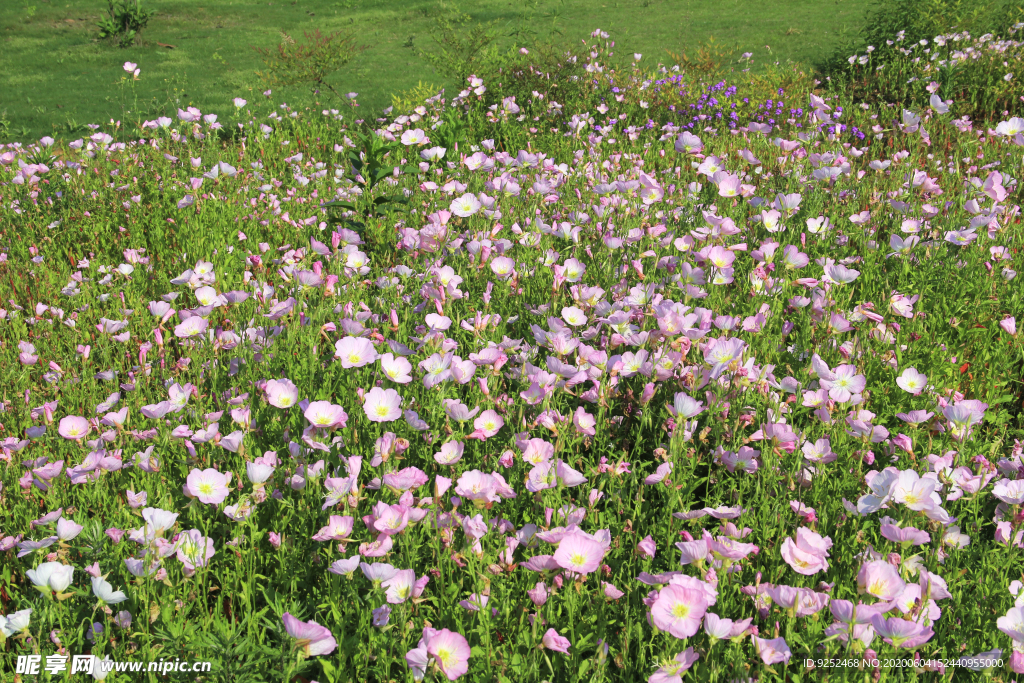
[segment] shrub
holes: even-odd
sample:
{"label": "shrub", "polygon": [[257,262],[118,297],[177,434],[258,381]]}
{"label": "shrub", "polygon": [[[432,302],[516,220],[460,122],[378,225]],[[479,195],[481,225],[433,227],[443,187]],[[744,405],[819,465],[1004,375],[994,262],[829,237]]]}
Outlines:
{"label": "shrub", "polygon": [[990,33],[976,38],[967,32],[943,34],[911,43],[903,34],[895,36],[892,49],[884,51],[875,50],[848,57],[848,67],[838,85],[859,101],[874,102],[896,102],[905,107],[925,107],[934,93],[943,100],[951,100],[951,108],[954,114],[977,120],[995,119],[1012,109],[1019,110],[1024,92],[1024,42],[1017,40],[1024,23],[1010,29],[1007,39],[998,39]]}
{"label": "shrub", "polygon": [[97,24],[101,38],[117,38],[122,48],[132,45],[147,25],[150,19],[156,14],[155,10],[146,9],[142,7],[139,0],[112,0],[108,0],[108,15],[100,20]]}
{"label": "shrub", "polygon": [[1014,70],[1011,63],[1019,59],[1019,46],[1014,39],[1024,18],[1024,8],[1005,0],[896,0],[878,4],[869,15],[864,28],[856,38],[840,46],[819,68],[833,86],[862,101],[896,103],[906,107],[923,106],[938,86],[941,97],[954,99],[957,113],[977,118],[998,117],[1016,101],[1014,86],[1002,78]]}
{"label": "shrub", "polygon": [[392,109],[396,114],[407,113],[422,105],[425,100],[436,95],[444,89],[432,83],[426,83],[419,81],[416,87],[391,95]]}
{"label": "shrub", "polygon": [[421,51],[420,55],[444,77],[459,82],[464,82],[470,75],[487,73],[496,67],[501,54],[497,42],[500,35],[496,22],[481,23],[473,22],[472,17],[460,11],[456,6],[442,1],[438,5],[438,10],[435,16],[435,30],[432,36],[438,48],[436,51]]}
{"label": "shrub", "polygon": [[268,87],[308,84],[315,91],[326,88],[340,98],[343,97],[326,80],[344,66],[364,48],[356,45],[353,34],[336,31],[324,36],[318,29],[310,33],[304,33],[305,43],[299,43],[286,34],[282,34],[284,40],[275,49],[254,47],[264,62],[266,69],[256,73]]}

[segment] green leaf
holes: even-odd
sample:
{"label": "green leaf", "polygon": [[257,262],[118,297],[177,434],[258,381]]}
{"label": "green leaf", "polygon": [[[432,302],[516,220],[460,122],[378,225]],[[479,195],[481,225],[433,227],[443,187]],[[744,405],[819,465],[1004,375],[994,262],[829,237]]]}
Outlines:
{"label": "green leaf", "polygon": [[321,205],[322,208],[341,208],[351,210],[356,210],[356,206],[354,203],[345,201],[337,200],[333,200],[335,201],[328,202]]}

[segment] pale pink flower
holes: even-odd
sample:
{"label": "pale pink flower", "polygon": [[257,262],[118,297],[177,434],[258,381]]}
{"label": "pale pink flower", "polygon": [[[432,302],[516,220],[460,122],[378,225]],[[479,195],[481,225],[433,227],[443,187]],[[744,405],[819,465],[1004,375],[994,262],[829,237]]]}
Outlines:
{"label": "pale pink flower", "polygon": [[690,647],[676,655],[672,661],[664,664],[648,679],[648,683],[681,683],[682,679],[681,674],[688,670],[701,656]]}
{"label": "pale pink flower", "polygon": [[571,644],[569,640],[561,635],[553,628],[549,628],[545,633],[542,639],[542,643],[544,647],[550,650],[567,654]]}
{"label": "pale pink flower", "polygon": [[369,420],[375,422],[389,422],[394,421],[402,417],[401,404],[403,398],[393,389],[382,389],[374,386],[365,396],[363,407]]}
{"label": "pale pink flower", "polygon": [[217,469],[210,468],[201,471],[193,467],[187,478],[185,488],[191,496],[199,499],[202,503],[218,505],[226,499],[230,490],[228,484],[231,476],[220,473]]}
{"label": "pale pink flower", "polygon": [[367,338],[347,336],[336,342],[335,347],[335,358],[340,360],[343,368],[361,367],[373,362],[379,357],[372,343]]}
{"label": "pale pink flower", "polygon": [[905,391],[914,395],[919,395],[927,385],[927,376],[912,367],[904,370],[896,380],[897,385]]}
{"label": "pale pink flower", "polygon": [[858,574],[857,580],[858,584],[858,592],[867,593],[881,600],[894,600],[902,593],[906,585],[895,568],[885,560],[875,560],[863,564]]}
{"label": "pale pink flower", "polygon": [[400,356],[396,357],[391,352],[380,356],[380,364],[383,371],[391,381],[401,384],[409,384],[412,380],[411,372],[412,370],[412,364],[405,358]]}
{"label": "pale pink flower", "polygon": [[286,611],[283,615],[283,621],[287,634],[296,640],[295,647],[308,657],[331,654],[336,648],[337,644],[330,630],[313,621],[305,622],[300,621]]}
{"label": "pale pink flower", "polygon": [[784,638],[764,639],[754,636],[755,648],[757,653],[766,665],[788,662],[792,655],[792,653]]}
{"label": "pale pink flower", "polygon": [[651,614],[654,625],[660,630],[665,631],[680,639],[690,637],[697,633],[708,605],[703,593],[697,589],[685,588],[678,585],[669,585],[662,588],[651,610]]}
{"label": "pale pink flower", "polygon": [[265,389],[268,403],[273,406],[283,409],[287,409],[298,403],[298,389],[294,383],[286,378],[279,380],[272,379],[268,381]]}
{"label": "pale pink flower", "polygon": [[451,682],[468,673],[468,660],[471,655],[471,649],[465,638],[460,634],[452,632],[446,629],[436,631],[426,640],[425,649],[429,659],[435,662],[440,670]]}
{"label": "pale pink flower", "polygon": [[575,531],[563,536],[554,555],[555,562],[564,569],[581,574],[588,574],[598,569],[604,556],[606,550],[604,546],[581,532]]}
{"label": "pale pink flower", "polygon": [[489,409],[479,415],[474,421],[475,431],[467,437],[482,440],[495,436],[504,425],[504,420],[496,411]]}
{"label": "pale pink flower", "polygon": [[341,406],[335,405],[328,401],[318,401],[310,403],[304,413],[304,417],[315,427],[323,429],[331,429],[339,427],[345,427],[347,420],[347,415]]}
{"label": "pale pink flower", "polygon": [[66,416],[59,422],[58,433],[64,438],[70,440],[77,440],[83,438],[88,435],[90,428],[89,422],[86,418],[77,416]]}

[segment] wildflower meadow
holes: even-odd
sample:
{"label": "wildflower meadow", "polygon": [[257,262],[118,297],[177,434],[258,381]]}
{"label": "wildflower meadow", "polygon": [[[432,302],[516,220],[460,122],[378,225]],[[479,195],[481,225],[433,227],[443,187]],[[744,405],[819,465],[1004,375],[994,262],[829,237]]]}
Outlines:
{"label": "wildflower meadow", "polygon": [[[459,93],[440,93],[367,119],[354,107],[292,108],[271,90],[247,100],[229,93],[217,112],[185,107],[152,120],[96,126],[85,138],[6,145],[0,161],[0,680],[59,680],[592,682],[1011,681],[1024,671],[1024,370],[1020,181],[1024,144],[1020,63],[1019,25],[1000,39],[951,34],[892,54],[918,82],[897,100],[867,96],[878,56],[851,55],[847,90],[785,68],[704,75],[640,54],[616,55],[612,38],[600,29],[543,69],[525,47],[497,84],[471,74]],[[108,663],[208,662],[202,673],[132,673]],[[988,97],[972,96],[964,68],[1012,73]],[[126,89],[146,77],[146,64],[124,63]]]}

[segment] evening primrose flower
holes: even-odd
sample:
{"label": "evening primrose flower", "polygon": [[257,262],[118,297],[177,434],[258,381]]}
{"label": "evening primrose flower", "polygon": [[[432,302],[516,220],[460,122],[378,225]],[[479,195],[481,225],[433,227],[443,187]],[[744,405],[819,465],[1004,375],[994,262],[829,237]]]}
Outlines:
{"label": "evening primrose flower", "polygon": [[318,401],[310,403],[304,413],[304,417],[309,421],[312,426],[324,429],[333,429],[339,427],[345,427],[347,420],[347,415],[341,406],[335,405],[328,401]]}
{"label": "evening primrose flower", "polygon": [[286,378],[279,380],[273,379],[268,381],[265,389],[268,403],[276,408],[287,409],[298,403],[298,389],[296,385],[288,379]]}
{"label": "evening primrose flower", "polygon": [[658,670],[648,678],[648,683],[681,683],[682,679],[681,674],[690,669],[695,662],[699,659],[700,655],[694,651],[691,646],[684,651],[679,653],[671,660],[662,663]]}
{"label": "evening primrose flower", "polygon": [[206,504],[218,505],[224,501],[230,492],[228,484],[230,480],[229,476],[221,473],[217,470],[212,468],[201,470],[193,468],[187,478],[185,488],[188,494]]}
{"label": "evening primrose flower", "polygon": [[302,622],[286,611],[282,618],[285,629],[289,636],[296,641],[294,645],[305,657],[325,655],[332,653],[336,649],[337,644],[330,630],[314,621]]}
{"label": "evening primrose flower", "polygon": [[655,627],[680,639],[690,637],[696,634],[707,609],[707,601],[701,591],[676,585],[666,585],[660,592],[651,610],[651,614]]}
{"label": "evening primrose flower", "polygon": [[450,681],[456,680],[468,672],[468,660],[471,655],[471,650],[467,641],[462,635],[445,629],[437,630],[426,626],[417,647],[406,653],[406,660],[411,670],[414,680],[419,681],[425,677],[428,668],[433,664]]}
{"label": "evening primrose flower", "polygon": [[101,577],[93,577],[91,580],[94,595],[105,604],[110,605],[121,603],[128,599],[127,595],[121,591],[115,591],[110,583]]}
{"label": "evening primrose flower", "polygon": [[927,385],[927,376],[917,371],[916,368],[911,367],[905,369],[896,380],[896,384],[902,389],[914,395],[919,395]]}
{"label": "evening primrose flower", "polygon": [[1024,644],[1024,607],[1020,606],[1015,606],[1010,608],[1006,615],[997,619],[997,628],[1012,639],[1016,643]]}
{"label": "evening primrose flower", "polygon": [[561,314],[562,319],[568,324],[574,327],[578,327],[587,324],[588,319],[584,311],[574,306],[562,307]]}
{"label": "evening primrose flower", "polygon": [[401,384],[409,384],[412,380],[411,372],[412,370],[412,365],[407,359],[401,356],[396,356],[391,353],[386,353],[380,357],[380,364],[383,371],[391,381]]}
{"label": "evening primrose flower", "polygon": [[416,578],[415,571],[411,569],[400,570],[388,580],[382,582],[381,586],[386,589],[386,598],[388,603],[395,604],[400,604],[405,602],[411,595],[416,582]]}
{"label": "evening primrose flower", "polygon": [[515,260],[511,258],[503,256],[499,256],[490,260],[490,268],[495,275],[501,279],[505,279],[512,275],[515,271]]}
{"label": "evening primrose flower", "polygon": [[858,592],[869,594],[881,600],[894,600],[902,593],[906,585],[899,575],[898,571],[890,564],[883,560],[875,560],[863,564],[857,576]]}
{"label": "evening primrose flower", "polygon": [[401,143],[407,146],[427,144],[429,142],[429,138],[427,137],[422,129],[413,129],[404,132],[401,137]]}
{"label": "evening primrose flower", "polygon": [[562,636],[553,628],[549,628],[545,633],[542,639],[542,643],[544,647],[553,651],[569,654],[568,650],[571,646],[571,642],[566,638]]}
{"label": "evening primrose flower", "polygon": [[209,324],[206,319],[198,316],[192,316],[176,326],[174,330],[175,337],[183,339],[191,339],[200,337],[207,329]]}
{"label": "evening primrose flower", "polygon": [[467,438],[485,439],[495,436],[505,424],[503,419],[495,410],[487,409],[474,420],[475,431]]}
{"label": "evening primrose flower", "polygon": [[564,265],[563,276],[567,282],[573,283],[578,282],[581,280],[586,270],[586,266],[581,262],[573,257],[565,261]]}
{"label": "evening primrose flower", "polygon": [[365,396],[363,407],[365,413],[370,421],[377,422],[390,422],[398,419],[402,416],[401,405],[401,396],[393,389],[385,390],[374,386]]}
{"label": "evening primrose flower", "polygon": [[61,419],[58,428],[58,433],[67,440],[77,440],[83,438],[88,435],[90,428],[89,422],[86,418],[77,416],[67,416]]}
{"label": "evening primrose flower", "polygon": [[753,637],[756,652],[767,666],[776,663],[787,663],[793,654],[784,638],[764,639],[754,636]]}
{"label": "evening primrose flower", "polygon": [[33,569],[26,571],[26,576],[36,587],[44,592],[53,592],[60,593],[69,587],[73,577],[74,567],[60,562],[46,562]]}
{"label": "evening primrose flower", "polygon": [[13,613],[6,616],[0,615],[0,632],[3,636],[8,638],[29,627],[32,609],[25,609]]}
{"label": "evening primrose flower", "polygon": [[341,361],[343,368],[363,367],[377,360],[378,354],[372,343],[367,338],[347,336],[335,343],[335,358]]}
{"label": "evening primrose flower", "polygon": [[580,532],[572,532],[562,538],[554,555],[555,562],[564,569],[584,575],[592,573],[600,567],[606,548],[600,543]]}
{"label": "evening primrose flower", "polygon": [[934,633],[931,629],[917,622],[896,617],[887,618],[880,614],[875,614],[871,620],[871,624],[878,635],[882,637],[885,642],[897,647],[914,648],[927,642]]}
{"label": "evening primrose flower", "polygon": [[196,529],[191,529],[180,534],[174,548],[178,560],[184,565],[183,570],[186,576],[191,576],[197,567],[205,566],[215,553],[213,538],[202,536],[202,532]]}
{"label": "evening primrose flower", "polygon": [[482,204],[478,198],[473,193],[466,193],[461,197],[456,199],[451,203],[450,210],[454,215],[462,217],[468,217],[473,215],[480,211]]}

